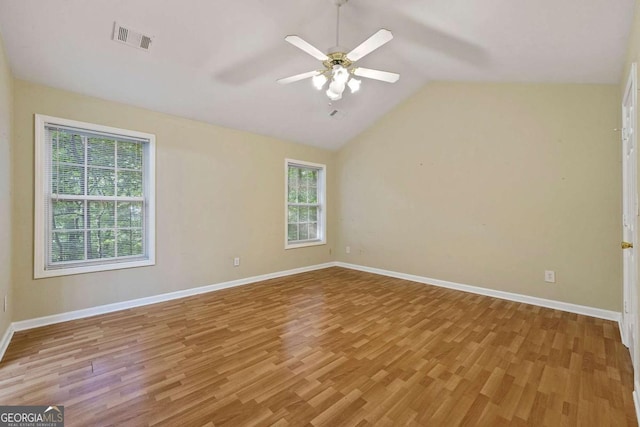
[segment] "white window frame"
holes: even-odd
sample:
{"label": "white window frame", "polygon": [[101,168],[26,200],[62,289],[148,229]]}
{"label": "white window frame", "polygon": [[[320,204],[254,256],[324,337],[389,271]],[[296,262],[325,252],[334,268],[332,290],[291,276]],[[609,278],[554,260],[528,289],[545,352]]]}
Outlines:
{"label": "white window frame", "polygon": [[[154,265],[155,265],[155,237],[156,233],[155,222],[155,135],[147,133],[54,117],[40,114],[35,114],[35,195],[34,204],[35,208],[34,235],[34,279],[43,278]],[[110,259],[101,263],[99,259],[93,260],[90,265],[66,266],[47,269],[47,245],[50,226],[48,216],[45,211],[45,200],[50,199],[50,179],[47,175],[50,151],[47,145],[45,128],[49,125],[56,125],[74,128],[87,132],[93,132],[145,140],[145,151],[144,176],[145,187],[144,191],[146,211],[145,224],[145,246],[146,252],[143,259],[138,258],[131,260]]]}
{"label": "white window frame", "polygon": [[[285,183],[284,206],[284,231],[285,249],[290,249],[322,245],[326,244],[326,166],[327,165],[285,158],[284,179]],[[318,203],[320,211],[318,217],[318,239],[304,241],[288,242],[288,212],[289,208],[288,195],[288,174],[289,166],[297,166],[318,169]]]}

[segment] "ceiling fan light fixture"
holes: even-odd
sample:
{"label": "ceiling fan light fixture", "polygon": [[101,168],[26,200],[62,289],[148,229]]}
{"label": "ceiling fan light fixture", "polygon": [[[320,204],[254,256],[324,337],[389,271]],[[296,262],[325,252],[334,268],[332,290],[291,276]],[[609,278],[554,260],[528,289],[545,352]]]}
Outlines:
{"label": "ceiling fan light fixture", "polygon": [[347,81],[349,78],[349,74],[346,68],[339,64],[337,64],[333,66],[332,73],[333,77],[333,81],[337,82],[343,85],[347,83]]}
{"label": "ceiling fan light fixture", "polygon": [[340,45],[339,40],[340,18],[340,7],[349,0],[328,0],[336,5],[336,42],[334,47],[326,54],[296,35],[289,35],[285,37],[286,41],[322,62],[324,69],[299,74],[277,80],[281,84],[287,84],[308,78],[312,78],[312,84],[318,90],[322,90],[329,81],[328,89],[324,92],[331,101],[341,100],[347,85],[352,93],[359,92],[362,81],[351,76],[353,75],[391,83],[395,83],[399,78],[400,74],[354,66],[354,62],[362,58],[390,41],[393,37],[391,31],[383,28],[379,30],[353,49],[347,52]]}
{"label": "ceiling fan light fixture", "polygon": [[352,77],[348,82],[347,84],[352,94],[358,91],[359,91],[361,84],[361,80],[357,79]]}
{"label": "ceiling fan light fixture", "polygon": [[327,81],[327,77],[323,74],[319,74],[315,76],[314,76],[312,80],[312,82],[314,86],[317,90],[321,90]]}
{"label": "ceiling fan light fixture", "polygon": [[342,98],[342,94],[344,90],[344,85],[340,85],[335,82],[332,82],[326,92],[325,92],[328,97],[331,101],[336,101],[341,99]]}
{"label": "ceiling fan light fixture", "polygon": [[326,93],[329,98],[334,101],[342,98],[342,95],[344,91],[345,87],[345,85],[334,81],[332,81]]}

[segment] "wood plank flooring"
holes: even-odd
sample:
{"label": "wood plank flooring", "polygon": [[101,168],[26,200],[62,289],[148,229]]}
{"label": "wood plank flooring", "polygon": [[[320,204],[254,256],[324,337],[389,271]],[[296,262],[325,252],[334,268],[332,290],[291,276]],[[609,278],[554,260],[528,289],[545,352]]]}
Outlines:
{"label": "wood plank flooring", "polygon": [[338,268],[331,268],[168,302],[16,333],[0,366],[0,405],[65,405],[66,426],[147,425],[190,426],[208,425],[347,426],[381,425],[434,426],[476,425],[481,426],[637,426],[632,398],[632,370],[629,355],[621,343],[616,323],[608,321]]}

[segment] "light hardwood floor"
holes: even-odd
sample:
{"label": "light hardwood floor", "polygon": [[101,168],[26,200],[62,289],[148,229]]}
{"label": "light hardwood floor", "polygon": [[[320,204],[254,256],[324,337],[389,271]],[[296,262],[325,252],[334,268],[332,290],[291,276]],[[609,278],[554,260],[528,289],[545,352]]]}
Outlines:
{"label": "light hardwood floor", "polygon": [[197,426],[202,425],[295,425],[400,425],[453,426],[457,425],[616,426],[636,425],[632,394],[632,375],[630,357],[620,341],[617,325],[613,322],[338,268],[331,268],[227,290],[16,333],[0,366],[0,404],[64,404],[66,426],[131,425]]}

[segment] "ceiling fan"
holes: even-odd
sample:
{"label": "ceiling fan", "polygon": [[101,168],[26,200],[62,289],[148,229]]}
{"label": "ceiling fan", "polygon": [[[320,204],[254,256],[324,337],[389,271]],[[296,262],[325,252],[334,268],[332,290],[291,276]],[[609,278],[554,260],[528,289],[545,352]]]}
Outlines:
{"label": "ceiling fan", "polygon": [[326,94],[332,102],[340,100],[347,85],[353,93],[359,90],[361,81],[350,75],[368,78],[390,83],[394,83],[399,80],[400,74],[354,66],[354,63],[391,40],[393,36],[390,30],[384,29],[379,30],[358,46],[347,53],[339,44],[339,29],[340,7],[349,0],[331,0],[337,6],[336,40],[336,45],[326,54],[296,35],[287,35],[284,40],[297,47],[322,62],[324,69],[311,71],[276,80],[280,84],[287,84],[306,79],[311,77],[314,86],[321,91],[326,83],[330,82]]}

